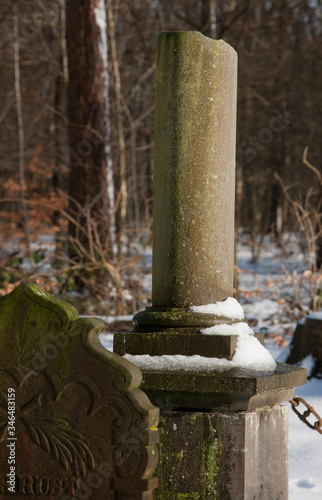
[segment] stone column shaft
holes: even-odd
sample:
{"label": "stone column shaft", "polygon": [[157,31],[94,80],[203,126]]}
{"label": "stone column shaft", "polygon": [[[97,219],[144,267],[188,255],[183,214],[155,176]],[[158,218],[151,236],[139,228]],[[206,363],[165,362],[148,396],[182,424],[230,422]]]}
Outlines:
{"label": "stone column shaft", "polygon": [[224,300],[233,293],[234,238],[235,154],[237,55],[233,48],[224,42],[210,39],[197,32],[172,32],[159,34],[157,51],[155,149],[153,273],[152,305],[156,307],[186,307]]}

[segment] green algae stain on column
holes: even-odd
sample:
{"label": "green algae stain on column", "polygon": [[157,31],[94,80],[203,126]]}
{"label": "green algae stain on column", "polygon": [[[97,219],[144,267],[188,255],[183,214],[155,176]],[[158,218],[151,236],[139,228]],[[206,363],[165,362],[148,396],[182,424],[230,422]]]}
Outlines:
{"label": "green algae stain on column", "polygon": [[217,434],[216,430],[211,427],[211,423],[209,423],[210,427],[210,433],[204,444],[204,474],[202,479],[204,484],[205,495],[208,495],[208,499],[219,499],[219,495],[217,485],[217,478],[219,474],[220,443]]}
{"label": "green algae stain on column", "polygon": [[220,445],[216,431],[211,425],[207,413],[189,413],[167,412],[161,419],[160,460],[156,472],[159,478],[159,486],[154,495],[155,500],[189,499],[194,500],[214,500],[219,498],[217,491],[217,478],[219,471]]}
{"label": "green algae stain on column", "polygon": [[217,41],[205,37],[197,32],[171,32],[158,35],[156,90],[154,222],[153,282],[152,303],[158,307],[185,307],[222,300],[232,295],[233,281],[234,211],[236,93],[237,59],[236,51],[222,40]]}

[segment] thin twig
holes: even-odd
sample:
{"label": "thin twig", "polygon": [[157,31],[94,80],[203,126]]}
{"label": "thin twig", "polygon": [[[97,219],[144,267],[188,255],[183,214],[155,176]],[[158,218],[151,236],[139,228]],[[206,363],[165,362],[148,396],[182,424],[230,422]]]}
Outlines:
{"label": "thin twig", "polygon": [[306,146],[303,153],[303,157],[302,160],[304,164],[314,172],[317,176],[321,185],[322,185],[322,178],[321,174],[318,169],[311,164],[307,159],[308,149],[308,147]]}

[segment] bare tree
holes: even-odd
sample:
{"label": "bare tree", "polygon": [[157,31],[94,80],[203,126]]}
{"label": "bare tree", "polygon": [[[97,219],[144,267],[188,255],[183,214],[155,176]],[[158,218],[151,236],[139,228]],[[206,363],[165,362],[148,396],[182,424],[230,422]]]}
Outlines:
{"label": "bare tree", "polygon": [[205,35],[216,39],[218,35],[217,34],[217,6],[218,0],[202,0],[202,7],[201,22],[202,26],[201,30]]}
{"label": "bare tree", "polygon": [[20,64],[19,41],[19,26],[17,10],[17,6],[13,5],[13,31],[14,35],[13,40],[14,62],[14,71],[15,87],[16,105],[17,115],[18,131],[19,153],[19,180],[20,196],[23,210],[25,231],[27,242],[27,246],[29,261],[29,265],[31,262],[31,238],[28,207],[27,209],[24,186],[25,180],[25,159],[24,128],[24,124],[22,108],[21,83],[20,82]]}
{"label": "bare tree", "polygon": [[126,163],[126,146],[123,122],[122,90],[121,85],[121,78],[116,43],[116,37],[115,18],[112,0],[106,0],[106,5],[108,17],[108,23],[110,35],[111,52],[115,83],[115,91],[116,107],[119,148],[119,160],[120,165],[119,172],[120,176],[119,191],[119,218],[118,216],[119,225],[118,229],[119,235],[119,252],[122,253],[122,248],[125,243],[126,217],[127,213],[127,186]]}
{"label": "bare tree", "polygon": [[[104,0],[69,0],[66,4],[66,27],[69,74],[68,97],[69,147],[69,188],[70,212],[76,215],[82,226],[88,219],[88,210],[90,210],[93,225],[92,230],[86,233],[93,233],[93,238],[99,239],[102,246],[111,249],[114,241],[114,187],[110,138],[111,131],[110,122],[107,28],[107,20]],[[84,232],[79,232],[72,223],[69,229],[70,236],[79,240],[85,248],[91,243],[85,239]]]}

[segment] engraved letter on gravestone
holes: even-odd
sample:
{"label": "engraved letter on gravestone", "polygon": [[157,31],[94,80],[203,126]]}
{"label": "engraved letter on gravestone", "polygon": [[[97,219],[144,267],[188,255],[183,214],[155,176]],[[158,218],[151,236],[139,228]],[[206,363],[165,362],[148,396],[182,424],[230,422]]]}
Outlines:
{"label": "engraved letter on gravestone", "polygon": [[152,406],[146,395],[138,389],[141,382],[141,372],[127,361],[104,349],[99,342],[98,336],[105,323],[96,319],[80,319],[73,307],[49,295],[32,282],[23,282],[15,291],[0,299],[0,460],[1,465],[0,488],[0,499],[42,497],[57,499],[91,498],[95,500],[121,498],[152,499],[152,492],[158,482],[152,476],[157,463],[157,430],[158,410]]}

